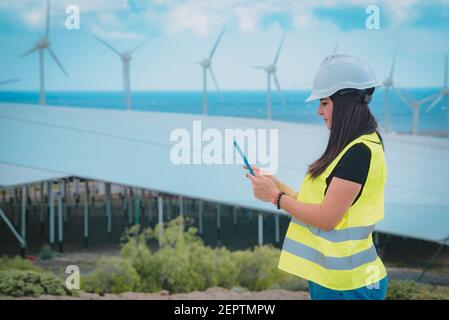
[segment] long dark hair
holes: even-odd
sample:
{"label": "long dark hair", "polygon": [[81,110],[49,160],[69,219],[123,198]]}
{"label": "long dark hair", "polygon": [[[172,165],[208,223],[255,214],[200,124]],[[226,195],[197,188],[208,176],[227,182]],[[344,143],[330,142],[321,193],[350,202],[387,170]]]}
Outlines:
{"label": "long dark hair", "polygon": [[325,171],[325,170],[344,148],[352,141],[362,135],[374,132],[378,134],[381,142],[383,146],[382,138],[378,131],[378,125],[376,120],[369,109],[368,105],[374,92],[374,88],[364,90],[350,89],[342,89],[333,94],[330,98],[333,102],[332,121],[328,143],[326,148],[322,156],[311,164],[307,170],[313,180]]}

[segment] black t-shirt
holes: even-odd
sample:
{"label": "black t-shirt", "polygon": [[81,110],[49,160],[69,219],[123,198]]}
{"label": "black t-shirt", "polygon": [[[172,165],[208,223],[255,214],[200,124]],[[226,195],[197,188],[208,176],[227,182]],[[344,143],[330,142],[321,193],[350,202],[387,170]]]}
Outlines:
{"label": "black t-shirt", "polygon": [[362,185],[362,187],[353,203],[353,204],[357,201],[360,196],[367,178],[368,173],[370,165],[371,157],[371,150],[363,143],[357,143],[350,147],[347,151],[339,161],[334,169],[331,173],[326,179],[326,188],[324,194],[326,194],[329,185],[333,177],[337,177],[346,180],[352,181],[358,183]]}

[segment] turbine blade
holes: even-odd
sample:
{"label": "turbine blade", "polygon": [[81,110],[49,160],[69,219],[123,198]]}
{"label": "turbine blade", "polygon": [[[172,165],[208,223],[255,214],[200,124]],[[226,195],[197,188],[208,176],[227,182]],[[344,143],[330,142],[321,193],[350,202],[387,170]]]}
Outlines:
{"label": "turbine blade", "polygon": [[273,64],[276,65],[282,48],[283,43],[285,38],[285,33],[282,37],[281,41],[278,48],[277,52],[274,59]]}
{"label": "turbine blade", "polygon": [[420,105],[432,100],[435,100],[439,95],[439,93],[435,94],[434,94],[430,96],[419,100],[418,103]]}
{"label": "turbine blade", "polygon": [[67,78],[68,76],[68,75],[66,71],[57,57],[51,48],[52,47],[48,47],[48,50],[51,56],[56,63],[65,75]]}
{"label": "turbine blade", "polygon": [[209,60],[211,60],[215,52],[222,37],[225,31],[225,27],[224,26],[214,46],[211,51],[209,56]]}
{"label": "turbine blade", "polygon": [[220,95],[221,100],[223,100],[223,98],[222,93],[220,89],[217,81],[213,72],[212,68],[209,68],[209,71],[215,86],[216,86],[216,88]]}
{"label": "turbine blade", "polygon": [[48,39],[50,26],[50,0],[47,0],[46,7],[46,25],[45,34],[45,38]]}
{"label": "turbine blade", "polygon": [[442,100],[444,96],[443,92],[441,92],[433,102],[427,107],[426,112],[430,111],[432,109]]}
{"label": "turbine blade", "polygon": [[280,95],[282,106],[285,107],[286,105],[284,95],[277,77],[276,73],[274,73],[273,76],[275,84]]}
{"label": "turbine blade", "polygon": [[259,69],[266,71],[266,67],[264,66],[259,65],[256,65],[252,66],[252,68]]}
{"label": "turbine blade", "polygon": [[121,53],[115,48],[99,37],[95,35],[93,35],[96,39],[102,43],[107,47],[113,51],[118,55],[121,57]]}
{"label": "turbine blade", "polygon": [[130,52],[131,55],[133,53],[142,47],[146,44],[151,40],[153,39],[153,36],[151,36],[149,37],[133,49]]}
{"label": "turbine blade", "polygon": [[407,107],[411,108],[410,103],[407,99],[403,94],[401,89],[399,87],[395,86],[393,87],[396,93],[402,101]]}
{"label": "turbine blade", "polygon": [[397,87],[401,92],[404,96],[405,95],[410,104],[417,102],[417,100],[407,91],[409,90],[406,90],[398,85]]}
{"label": "turbine blade", "polygon": [[38,48],[38,45],[33,46],[31,49],[30,49],[21,55],[22,58],[25,57],[35,51],[38,50],[39,46]]}
{"label": "turbine blade", "polygon": [[13,83],[20,81],[21,81],[21,78],[15,78],[13,79],[12,79],[0,81],[0,85],[8,84]]}

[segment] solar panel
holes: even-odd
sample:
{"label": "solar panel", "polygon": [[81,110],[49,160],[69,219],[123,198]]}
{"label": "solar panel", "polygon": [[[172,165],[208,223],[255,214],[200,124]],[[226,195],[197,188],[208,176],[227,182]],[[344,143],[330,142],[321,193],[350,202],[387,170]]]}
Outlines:
{"label": "solar panel", "polygon": [[[328,132],[324,126],[252,119],[184,114],[39,106],[15,104],[1,104],[0,109],[0,162],[15,167],[11,168],[0,166],[0,185],[11,185],[11,170],[16,170],[18,183],[33,183],[40,173],[48,173],[50,179],[64,176],[73,176],[158,191],[274,213],[281,213],[270,204],[255,200],[242,164],[174,164],[170,159],[170,152],[175,142],[170,141],[170,134],[177,129],[192,130],[193,121],[200,121],[203,129],[213,128],[222,133],[227,129],[278,129],[278,166],[277,177],[297,190],[308,165],[322,153],[327,142]],[[388,174],[385,198],[385,218],[377,227],[377,231],[441,243],[449,234],[449,171],[447,167],[449,159],[449,139],[384,134]],[[198,149],[191,143],[191,154],[201,152],[202,144]]]}

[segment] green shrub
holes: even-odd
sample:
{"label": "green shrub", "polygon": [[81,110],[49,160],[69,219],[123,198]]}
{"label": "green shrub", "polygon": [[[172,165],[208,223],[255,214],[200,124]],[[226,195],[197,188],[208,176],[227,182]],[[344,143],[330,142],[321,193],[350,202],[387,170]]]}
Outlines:
{"label": "green shrub", "polygon": [[269,246],[258,246],[252,251],[237,251],[232,253],[233,257],[237,264],[239,270],[238,283],[242,286],[254,291],[265,290],[283,281],[284,278],[289,275],[277,268],[280,254],[279,249]]}
{"label": "green shrub", "polygon": [[46,244],[42,246],[40,251],[39,253],[39,257],[43,260],[49,260],[54,258],[55,254],[55,253],[52,249],[50,245]]}
{"label": "green shrub", "polygon": [[[219,286],[227,288],[231,288],[237,284],[238,269],[236,264],[233,260],[230,252],[224,248],[218,249],[214,249],[205,246],[201,239],[197,235],[197,228],[189,227],[183,232],[181,232],[181,219],[179,218],[170,221],[164,230],[162,239],[159,239],[159,226],[152,232],[150,232],[152,238],[160,240],[162,244],[160,249],[154,254],[155,268],[157,271],[157,277],[161,288],[174,292],[187,292],[195,290],[204,290],[210,287]],[[190,225],[190,220],[183,220],[185,226]]]}
{"label": "green shrub", "polygon": [[63,280],[49,273],[41,273],[33,271],[13,270],[9,270],[7,271],[0,271],[0,295],[13,296],[13,297],[28,296],[38,296],[43,294],[54,295],[73,295],[74,293],[67,289]]}
{"label": "green shrub", "polygon": [[[154,292],[163,289],[174,293],[206,290],[208,288],[218,286],[230,289],[234,287],[245,287],[251,290],[263,290],[271,288],[307,288],[305,282],[282,271],[277,268],[280,251],[270,246],[263,246],[257,247],[253,250],[231,252],[225,248],[219,248],[215,249],[205,246],[201,239],[197,236],[195,228],[189,227],[190,221],[178,217],[164,225],[162,239],[160,235],[161,224],[152,229],[141,230],[138,226],[131,227],[123,234],[120,257],[112,260],[103,260],[94,272],[82,278],[82,288],[87,291],[98,293],[132,291]],[[161,244],[157,252],[152,252],[148,246],[148,241],[156,240]],[[181,233],[181,222],[185,228]]]}
{"label": "green shrub", "polygon": [[237,264],[234,260],[231,252],[225,248],[215,249],[217,255],[216,260],[217,274],[218,278],[218,282],[216,285],[226,288],[231,288],[238,285],[238,278],[240,271]]}
{"label": "green shrub", "polygon": [[137,273],[140,279],[140,281],[137,286],[136,290],[144,292],[155,292],[161,289],[157,280],[157,271],[156,273],[154,258],[150,250],[146,244],[145,237],[140,236],[139,238],[129,238],[127,243],[123,245],[120,252],[120,256],[124,259],[128,260]]}
{"label": "green shrub", "polygon": [[[188,226],[190,222],[179,217],[164,225],[163,235],[160,239],[160,224],[154,229],[147,229],[139,233],[138,228],[134,227],[127,230],[122,238],[123,243],[120,256],[129,261],[137,272],[141,280],[138,286],[139,290],[147,292],[153,292],[163,289],[173,292],[187,292],[195,290],[204,290],[210,287],[217,286],[232,288],[237,282],[238,269],[229,251],[225,249],[214,249],[205,246],[201,239],[196,234],[196,229]],[[151,240],[156,240],[160,242],[160,249],[153,253],[149,250],[147,243]],[[181,222],[187,229],[181,232]]]}
{"label": "green shrub", "polygon": [[40,273],[44,272],[43,269],[38,266],[35,265],[30,261],[17,256],[13,258],[8,258],[5,256],[2,258],[0,258],[0,271],[14,270],[31,271],[37,272]]}
{"label": "green shrub", "polygon": [[269,288],[272,289],[282,289],[292,291],[308,291],[308,284],[306,280],[302,278],[295,276],[287,274],[277,283],[275,283]]}
{"label": "green shrub", "polygon": [[395,281],[393,280],[389,282],[387,295],[387,299],[392,300],[410,300],[417,291],[417,285],[415,282],[411,281]]}
{"label": "green shrub", "polygon": [[387,297],[388,300],[449,300],[449,287],[433,286],[432,285],[420,284],[413,281],[407,281],[393,280],[389,282]]}
{"label": "green shrub", "polygon": [[137,290],[140,279],[136,271],[128,260],[116,257],[109,258],[105,258],[101,259],[97,268],[88,275],[81,277],[81,287],[84,291],[102,294],[107,293],[119,293]]}

